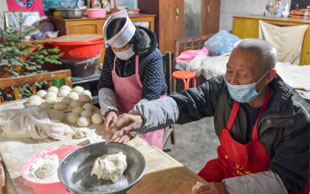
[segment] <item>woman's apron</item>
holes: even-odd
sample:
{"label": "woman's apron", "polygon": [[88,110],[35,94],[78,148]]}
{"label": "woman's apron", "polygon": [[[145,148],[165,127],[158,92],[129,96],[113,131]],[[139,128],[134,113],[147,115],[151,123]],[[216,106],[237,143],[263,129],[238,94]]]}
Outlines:
{"label": "woman's apron", "polygon": [[[132,75],[128,77],[122,77],[118,76],[116,70],[115,71],[116,61],[117,57],[115,57],[113,67],[112,74],[112,78],[116,95],[117,101],[117,107],[119,111],[120,115],[122,113],[127,113],[141,100],[142,92],[143,87],[140,80],[139,71],[139,57],[140,56],[136,55],[135,70],[135,74]],[[138,136],[142,138],[148,142],[151,145],[157,146],[158,148],[162,149],[162,144],[164,132],[164,128],[156,131],[147,133],[148,134],[139,134]]]}
{"label": "woman's apron", "polygon": [[[206,180],[212,182],[221,182],[223,179],[232,177],[241,176],[247,175],[264,171],[268,171],[270,163],[270,159],[267,154],[264,145],[259,141],[258,136],[257,127],[259,118],[266,108],[269,100],[270,94],[270,89],[268,88],[264,101],[263,105],[260,110],[257,120],[252,131],[252,140],[247,144],[241,144],[234,140],[230,135],[230,131],[235,120],[239,107],[239,102],[235,101],[228,122],[227,127],[223,129],[220,135],[220,145],[217,150],[218,154],[218,158],[213,160],[209,161],[201,171],[197,174]],[[309,184],[306,189],[301,193],[309,193]]]}

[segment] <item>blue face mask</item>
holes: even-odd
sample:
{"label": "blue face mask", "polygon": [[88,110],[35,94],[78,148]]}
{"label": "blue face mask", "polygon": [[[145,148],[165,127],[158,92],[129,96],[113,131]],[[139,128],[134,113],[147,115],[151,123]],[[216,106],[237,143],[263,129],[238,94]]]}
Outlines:
{"label": "blue face mask", "polygon": [[232,85],[225,79],[229,93],[232,98],[240,103],[247,103],[251,101],[256,97],[257,97],[264,87],[264,85],[259,91],[258,93],[256,90],[256,84],[260,82],[265,76],[269,72],[266,72],[257,82],[249,84],[239,85]]}

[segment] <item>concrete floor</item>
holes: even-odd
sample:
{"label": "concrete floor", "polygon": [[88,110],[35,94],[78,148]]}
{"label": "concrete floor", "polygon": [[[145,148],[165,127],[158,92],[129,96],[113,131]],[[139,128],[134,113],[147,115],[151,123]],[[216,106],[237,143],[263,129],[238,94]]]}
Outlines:
{"label": "concrete floor", "polygon": [[214,131],[213,118],[205,118],[198,121],[193,122],[181,125],[175,125],[175,145],[171,144],[170,138],[164,149],[164,151],[168,149],[172,151],[166,151],[167,155],[168,154],[187,167],[196,173],[202,168],[203,168],[206,162],[217,157],[216,150],[219,144],[219,140]]}

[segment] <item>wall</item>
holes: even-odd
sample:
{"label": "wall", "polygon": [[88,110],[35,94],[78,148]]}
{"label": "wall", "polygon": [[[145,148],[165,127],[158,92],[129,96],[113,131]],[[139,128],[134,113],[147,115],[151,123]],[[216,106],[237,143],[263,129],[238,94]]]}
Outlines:
{"label": "wall", "polygon": [[184,37],[199,36],[200,34],[201,13],[201,0],[184,0]]}
{"label": "wall", "polygon": [[268,0],[254,0],[256,1],[250,0],[221,0],[220,17],[220,31],[221,29],[225,29],[228,31],[232,30],[232,23],[233,19],[232,16],[239,15],[248,15],[252,14],[257,15],[263,15],[267,4]]}

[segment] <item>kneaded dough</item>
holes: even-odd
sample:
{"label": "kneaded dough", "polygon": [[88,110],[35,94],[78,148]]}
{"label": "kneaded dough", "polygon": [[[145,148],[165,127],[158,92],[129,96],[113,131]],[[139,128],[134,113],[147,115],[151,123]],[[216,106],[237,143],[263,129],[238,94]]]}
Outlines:
{"label": "kneaded dough", "polygon": [[57,94],[53,92],[48,92],[45,97],[46,99],[50,97],[53,98],[57,99]]}
{"label": "kneaded dough", "polygon": [[76,93],[81,94],[84,90],[84,88],[80,86],[75,86],[73,89]]}
{"label": "kneaded dough", "polygon": [[94,163],[91,173],[91,175],[95,174],[97,177],[97,179],[111,180],[112,182],[116,182],[122,174],[123,174],[127,167],[126,155],[121,152],[120,152],[116,154],[107,154],[97,158]]}
{"label": "kneaded dough", "polygon": [[60,101],[66,103],[67,105],[71,104],[72,100],[72,99],[67,96],[65,97]]}
{"label": "kneaded dough", "polygon": [[39,90],[37,93],[37,95],[41,97],[42,98],[44,98],[46,96],[47,92],[44,90]]}
{"label": "kneaded dough", "polygon": [[72,106],[70,107],[81,107],[83,104],[84,103],[79,100],[73,100],[70,105]]}
{"label": "kneaded dough", "polygon": [[70,90],[62,89],[61,89],[58,94],[60,97],[63,97],[67,96],[70,92]]}
{"label": "kneaded dough", "polygon": [[50,92],[52,92],[56,94],[58,93],[58,88],[54,86],[50,86],[52,87],[49,87],[47,91]]}
{"label": "kneaded dough", "polygon": [[38,95],[32,95],[29,99],[29,101],[40,101],[43,99]]}
{"label": "kneaded dough", "polygon": [[74,92],[70,92],[68,95],[68,97],[69,97],[73,100],[78,100],[79,98],[79,97],[78,93]]}
{"label": "kneaded dough", "polygon": [[67,85],[62,85],[64,86],[61,86],[60,90],[66,90],[71,91],[72,88],[71,87]]}
{"label": "kneaded dough", "polygon": [[77,125],[81,127],[88,127],[86,126],[90,125],[90,119],[86,117],[82,117],[84,116],[80,117],[77,121]]}
{"label": "kneaded dough", "polygon": [[26,172],[26,175],[32,180],[36,182],[45,183],[59,182],[58,175],[57,170],[58,172],[59,160],[58,155],[54,154],[50,155],[45,155],[44,157],[40,157],[36,159],[31,163]]}
{"label": "kneaded dough", "polygon": [[55,110],[65,110],[67,108],[67,104],[63,102],[56,102],[53,107]]}
{"label": "kneaded dough", "polygon": [[91,97],[85,94],[83,94],[79,96],[79,100],[85,103],[91,102]]}
{"label": "kneaded dough", "polygon": [[101,124],[103,121],[103,119],[100,113],[94,113],[91,118],[91,121],[95,124]]}
{"label": "kneaded dough", "polygon": [[73,113],[69,113],[67,117],[67,120],[69,123],[76,124],[78,119],[79,119],[79,114]]}
{"label": "kneaded dough", "polygon": [[94,108],[95,107],[91,104],[89,103],[85,103],[87,104],[84,104],[82,108],[86,110],[88,110],[92,111]]}
{"label": "kneaded dough", "polygon": [[79,106],[78,107],[74,107],[72,111],[72,113],[76,113],[76,114],[80,115],[80,114],[83,110],[83,108]]}
{"label": "kneaded dough", "polygon": [[40,104],[40,108],[47,110],[54,108],[53,107],[53,105],[46,102],[44,102]]}
{"label": "kneaded dough", "polygon": [[88,110],[84,110],[79,114],[82,116],[89,118],[92,116],[92,111]]}
{"label": "kneaded dough", "polygon": [[197,181],[195,185],[192,187],[192,191],[194,191],[203,185],[204,185],[204,184],[198,181]]}
{"label": "kneaded dough", "polygon": [[47,97],[46,100],[47,103],[52,104],[56,103],[56,98],[51,97]]}
{"label": "kneaded dough", "polygon": [[75,133],[73,137],[77,139],[86,138],[87,136],[87,131],[84,129],[80,129],[76,131],[75,132]]}

